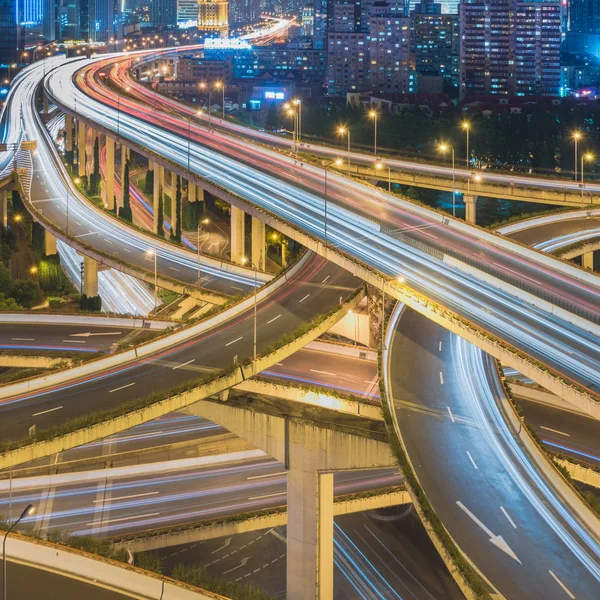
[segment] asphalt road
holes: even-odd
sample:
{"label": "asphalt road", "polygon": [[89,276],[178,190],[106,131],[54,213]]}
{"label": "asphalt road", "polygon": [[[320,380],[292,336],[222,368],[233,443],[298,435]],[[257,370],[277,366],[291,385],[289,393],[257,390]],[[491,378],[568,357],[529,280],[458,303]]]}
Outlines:
{"label": "asphalt road", "polygon": [[412,311],[406,311],[399,322],[391,349],[390,365],[392,402],[408,454],[430,502],[453,538],[498,591],[510,599],[542,598],[549,600],[571,598],[595,600],[598,596],[599,581],[585,565],[581,556],[589,556],[592,571],[599,566],[594,551],[595,543],[585,539],[552,490],[542,481],[526,455],[515,444],[501,417],[497,418],[494,403],[500,391],[491,374],[490,361],[483,358],[480,352],[432,322]]}
{"label": "asphalt road", "polygon": [[[177,346],[147,358],[124,364],[107,372],[83,378],[44,392],[32,393],[5,399],[0,402],[0,436],[11,439],[26,435],[31,424],[43,428],[92,411],[114,407],[137,398],[143,398],[160,390],[166,390],[190,380],[196,380],[207,374],[230,365],[238,358],[240,362],[253,353],[253,306],[229,321]],[[259,353],[274,342],[316,316],[338,306],[341,299],[345,298],[360,285],[360,281],[341,269],[313,255],[298,273],[258,306],[257,317],[257,349]]]}
{"label": "asphalt road", "polygon": [[511,238],[527,244],[533,246],[546,250],[550,250],[559,245],[569,245],[574,237],[576,239],[583,236],[592,237],[596,237],[600,236],[600,219],[597,215],[592,217],[570,219],[532,227],[516,232],[510,234]]}

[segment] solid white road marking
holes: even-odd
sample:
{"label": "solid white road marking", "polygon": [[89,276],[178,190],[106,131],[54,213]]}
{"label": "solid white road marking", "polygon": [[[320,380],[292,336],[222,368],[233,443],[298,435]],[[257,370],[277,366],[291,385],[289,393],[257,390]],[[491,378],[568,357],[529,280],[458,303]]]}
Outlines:
{"label": "solid white road marking", "polygon": [[571,600],[575,600],[576,597],[571,593],[568,589],[560,580],[554,573],[551,569],[548,572],[559,585],[568,596]]}
{"label": "solid white road marking", "polygon": [[114,497],[103,499],[98,499],[93,501],[93,503],[99,503],[112,502],[116,501],[147,496],[155,495],[159,494],[159,491],[152,491],[154,492],[149,492],[130,495],[119,497]]}
{"label": "solid white road marking", "polygon": [[448,412],[453,423],[455,423],[455,420],[452,412],[449,406],[448,408],[447,406]]}
{"label": "solid white road marking", "polygon": [[553,429],[544,426],[540,426],[540,428],[554,433],[568,437],[571,437],[570,434]]}
{"label": "solid white road marking", "polygon": [[181,364],[179,364],[172,368],[172,370],[175,370],[190,364],[196,360],[194,359],[193,359]]}
{"label": "solid white road marking", "polygon": [[254,500],[263,499],[278,496],[284,495],[286,494],[285,490],[284,492],[281,492],[263,495],[258,496],[254,497],[250,497],[247,499],[251,501]]}
{"label": "solid white road marking", "polygon": [[478,470],[478,467],[471,455],[469,451],[466,451],[466,453],[472,464],[475,469]]}
{"label": "solid white road marking", "polygon": [[247,480],[252,480],[264,478],[268,478],[287,474],[287,472],[276,472],[278,473],[273,473],[261,475],[253,476],[248,477]]}
{"label": "solid white road marking", "polygon": [[236,339],[229,342],[225,344],[226,347],[231,345],[244,338],[243,337],[242,335],[241,337],[237,338]]}
{"label": "solid white road marking", "polygon": [[505,510],[503,506],[500,506],[500,508],[506,518],[515,530],[516,528],[517,530],[517,526],[508,514],[506,510]]}
{"label": "solid white road marking", "polygon": [[281,317],[281,314],[278,315],[272,319],[267,322],[267,324],[270,324],[275,321]]}
{"label": "solid white road marking", "polygon": [[440,370],[439,374],[440,380],[440,384],[444,384],[443,374]]}
{"label": "solid white road marking", "polygon": [[115,389],[109,391],[109,393],[112,393],[135,385],[135,382],[132,382],[132,383],[125,385]]}
{"label": "solid white road marking", "polygon": [[301,303],[310,296],[310,293],[309,293],[301,299],[300,298],[299,303]]}
{"label": "solid white road marking", "polygon": [[63,408],[63,406],[59,406],[57,407],[39,412],[32,415],[33,417],[38,416],[52,412],[59,410]]}

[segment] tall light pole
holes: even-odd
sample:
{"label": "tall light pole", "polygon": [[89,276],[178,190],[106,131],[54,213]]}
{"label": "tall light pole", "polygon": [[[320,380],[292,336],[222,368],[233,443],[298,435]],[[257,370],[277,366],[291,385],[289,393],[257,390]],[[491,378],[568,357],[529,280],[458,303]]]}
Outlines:
{"label": "tall light pole", "polygon": [[145,253],[149,256],[154,256],[154,281],[155,303],[155,309],[157,305],[157,292],[158,288],[157,283],[157,253],[155,249],[148,249]]}
{"label": "tall light pole", "polygon": [[466,166],[468,170],[470,163],[469,145],[469,141],[470,123],[466,121],[462,123],[462,127],[463,129],[466,133]]}
{"label": "tall light pole", "polygon": [[200,234],[203,225],[209,224],[209,219],[205,218],[198,223],[197,234],[197,262],[198,284],[198,288],[202,287],[201,286],[201,272],[200,251]]}
{"label": "tall light pole", "polygon": [[375,168],[378,170],[382,169],[385,166],[387,166],[388,172],[388,192],[391,192],[391,169],[389,166],[385,165],[378,160],[375,164]]}
{"label": "tall light pole", "polygon": [[257,283],[257,276],[258,268],[255,264],[244,257],[242,260],[242,264],[247,264],[254,269],[254,316],[253,339],[253,355],[254,361],[256,361],[257,355],[257,294],[258,290]]}
{"label": "tall light pole", "polygon": [[300,98],[293,100],[293,104],[297,107],[296,108],[298,116],[298,135],[297,133],[298,142],[301,143],[302,121],[302,102]]}
{"label": "tall light pole", "polygon": [[584,181],[584,161],[587,160],[591,160],[594,158],[592,154],[591,153],[587,153],[581,156],[581,194],[582,202],[583,204],[584,196],[584,190],[585,186]]}
{"label": "tall light pole", "polygon": [[7,572],[6,549],[6,542],[8,537],[11,532],[21,520],[27,516],[29,516],[35,512],[35,507],[30,503],[23,511],[20,516],[10,527],[5,534],[3,540],[2,556],[3,568],[3,577],[2,596],[2,600],[7,600]]}
{"label": "tall light pole", "polygon": [[333,164],[339,165],[342,163],[341,159],[337,159],[333,160],[326,160],[322,161],[322,165],[324,169],[324,244],[327,249],[328,244],[327,239],[327,223],[328,189],[328,171],[329,167]]}
{"label": "tall light pole", "polygon": [[575,153],[574,162],[574,178],[576,182],[578,179],[578,175],[577,171],[578,167],[578,141],[582,138],[582,134],[577,131],[573,133],[574,147],[574,155]]}
{"label": "tall light pole", "polygon": [[369,117],[374,119],[374,155],[376,159],[377,157],[377,128],[378,114],[377,110],[374,110],[374,109],[369,111]]}
{"label": "tall light pole", "polygon": [[446,152],[447,150],[451,150],[452,160],[452,196],[453,216],[456,217],[455,207],[456,209],[456,203],[455,174],[455,150],[453,146],[449,146],[445,143],[439,144],[439,150],[442,152]]}
{"label": "tall light pole", "polygon": [[221,89],[222,91],[222,120],[225,120],[225,115],[224,98],[224,94],[225,90],[224,83],[220,81],[216,81],[218,82],[215,82],[214,87],[217,89]]}
{"label": "tall light pole", "polygon": [[340,126],[338,129],[338,134],[347,136],[347,167],[349,173],[350,171],[350,167],[351,145],[351,136],[350,129],[345,126]]}
{"label": "tall light pole", "polygon": [[294,153],[297,158],[297,152],[298,130],[298,113],[296,107],[292,108],[292,106],[288,104],[285,104],[288,116],[292,117],[293,121],[293,139]]}

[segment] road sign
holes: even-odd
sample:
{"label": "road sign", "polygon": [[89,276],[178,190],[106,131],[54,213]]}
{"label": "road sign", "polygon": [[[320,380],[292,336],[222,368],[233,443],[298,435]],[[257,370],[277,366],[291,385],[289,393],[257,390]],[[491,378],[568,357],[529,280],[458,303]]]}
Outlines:
{"label": "road sign", "polygon": [[35,140],[27,140],[21,142],[20,148],[25,151],[27,150],[32,151],[37,149],[37,141]]}

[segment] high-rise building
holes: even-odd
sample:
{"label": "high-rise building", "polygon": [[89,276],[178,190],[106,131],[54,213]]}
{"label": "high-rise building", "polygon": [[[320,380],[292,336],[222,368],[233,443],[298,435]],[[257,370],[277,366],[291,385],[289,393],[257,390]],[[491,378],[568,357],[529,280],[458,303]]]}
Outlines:
{"label": "high-rise building", "polygon": [[220,37],[224,38],[228,37],[229,26],[228,23],[228,0],[198,0],[198,28],[201,32],[205,33],[207,37]]}
{"label": "high-rise building", "polygon": [[8,64],[16,60],[18,55],[19,45],[19,29],[18,7],[17,0],[0,0],[0,62]]}
{"label": "high-rise building", "polygon": [[177,0],[176,7],[177,5],[177,24],[181,26],[192,26],[197,25],[198,19],[198,4],[197,0]]}
{"label": "high-rise building", "polygon": [[177,22],[177,0],[149,0],[149,19],[151,24],[155,26],[170,27],[174,27]]}
{"label": "high-rise building", "polygon": [[533,94],[558,95],[560,86],[560,24],[561,6],[559,0],[462,0],[460,8],[461,54],[461,97],[477,94],[529,95]]}
{"label": "high-rise building", "polygon": [[314,36],[315,32],[315,8],[313,4],[308,4],[303,8],[302,13],[302,35],[305,36],[310,37]]}
{"label": "high-rise building", "polygon": [[586,52],[594,55],[600,57],[600,0],[570,0],[567,9],[567,30],[565,42],[565,49],[572,52]]}
{"label": "high-rise building", "polygon": [[442,13],[441,4],[430,0],[423,0],[415,5],[415,9],[411,14],[411,51],[415,59],[415,70],[418,75],[440,77],[445,88],[458,89],[460,77],[460,35],[458,15]]}

